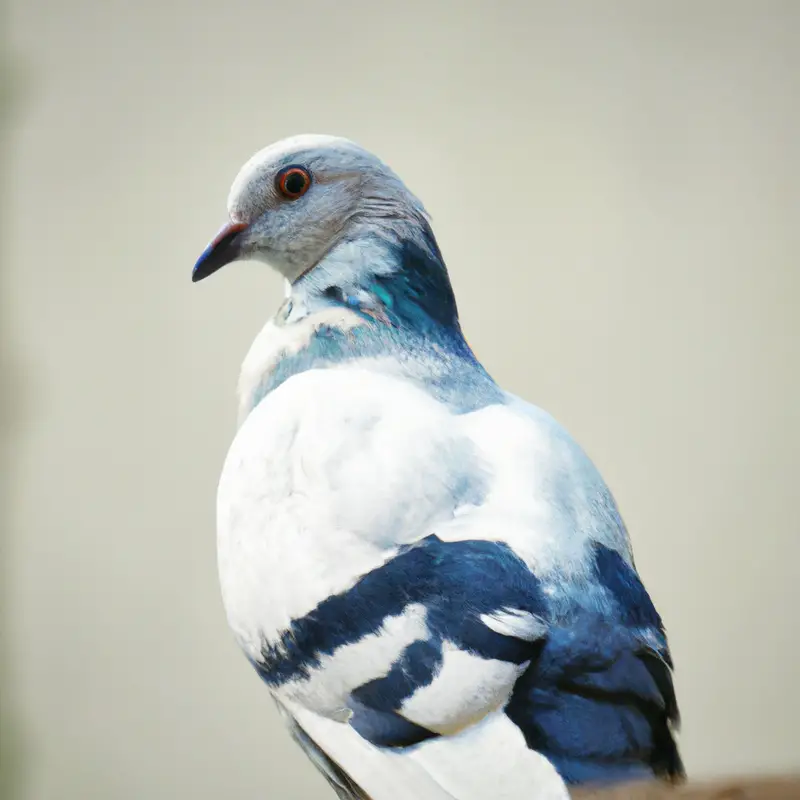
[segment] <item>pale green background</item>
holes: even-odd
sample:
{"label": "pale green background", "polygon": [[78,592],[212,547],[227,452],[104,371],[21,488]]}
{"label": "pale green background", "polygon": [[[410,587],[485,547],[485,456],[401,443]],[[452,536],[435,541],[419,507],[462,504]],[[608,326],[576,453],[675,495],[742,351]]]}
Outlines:
{"label": "pale green background", "polygon": [[214,499],[218,471],[234,429],[234,387],[241,358],[255,332],[280,301],[283,286],[263,265],[237,264],[197,287],[189,281],[193,261],[225,218],[226,193],[239,166],[259,147],[297,131],[334,133],[354,138],[386,159],[427,204],[453,277],[469,341],[499,382],[550,410],[582,442],[612,485],[633,536],[638,565],[669,627],[684,718],[683,753],[694,776],[800,768],[798,636],[800,331],[800,2],[389,2],[11,0],[11,120],[4,129],[6,167],[2,291],[7,492],[2,505],[3,797],[29,800],[294,799],[332,796],[280,727],[269,696],[228,635],[215,580]]}

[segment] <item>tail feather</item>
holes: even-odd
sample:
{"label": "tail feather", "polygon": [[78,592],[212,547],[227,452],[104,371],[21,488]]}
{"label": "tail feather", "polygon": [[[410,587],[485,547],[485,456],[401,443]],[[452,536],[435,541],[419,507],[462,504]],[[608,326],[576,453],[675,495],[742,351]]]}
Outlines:
{"label": "tail feather", "polygon": [[341,766],[323,751],[285,707],[276,699],[276,704],[293,739],[299,745],[336,793],[340,800],[373,800]]}

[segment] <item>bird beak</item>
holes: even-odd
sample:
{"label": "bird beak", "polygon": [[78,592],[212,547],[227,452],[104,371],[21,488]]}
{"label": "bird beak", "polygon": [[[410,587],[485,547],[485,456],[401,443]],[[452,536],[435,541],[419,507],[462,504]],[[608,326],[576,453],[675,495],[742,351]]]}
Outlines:
{"label": "bird beak", "polygon": [[206,248],[197,261],[192,271],[192,281],[197,282],[207,277],[225,265],[237,259],[241,254],[241,242],[237,240],[238,235],[248,227],[245,223],[230,222],[224,226]]}

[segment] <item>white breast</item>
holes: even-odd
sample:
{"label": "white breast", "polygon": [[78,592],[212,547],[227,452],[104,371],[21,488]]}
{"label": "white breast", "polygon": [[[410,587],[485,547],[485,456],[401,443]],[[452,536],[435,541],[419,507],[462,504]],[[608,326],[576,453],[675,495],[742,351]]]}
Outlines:
{"label": "white breast", "polygon": [[441,522],[453,518],[453,487],[465,464],[475,464],[471,442],[460,434],[458,419],[422,391],[397,379],[352,367],[332,370],[312,370],[293,377],[263,399],[242,424],[228,453],[218,490],[218,558],[222,592],[230,623],[243,648],[257,656],[262,634],[272,641],[292,620],[310,612],[322,599],[351,587],[359,576],[383,563],[401,544],[419,539]]}

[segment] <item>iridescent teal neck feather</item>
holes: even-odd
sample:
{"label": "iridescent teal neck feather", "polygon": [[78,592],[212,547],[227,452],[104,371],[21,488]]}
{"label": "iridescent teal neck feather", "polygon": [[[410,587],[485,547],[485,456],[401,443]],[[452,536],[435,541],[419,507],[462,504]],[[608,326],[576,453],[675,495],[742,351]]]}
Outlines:
{"label": "iridescent teal neck feather", "polygon": [[361,323],[344,329],[323,322],[300,348],[284,354],[264,376],[252,399],[253,406],[291,376],[310,369],[327,368],[351,362],[413,380],[457,412],[470,411],[490,403],[503,402],[505,396],[478,361],[462,335],[455,298],[444,261],[428,222],[416,227],[414,237],[386,236],[372,230],[369,236],[343,240],[314,269],[297,280],[273,324],[288,327],[337,308],[359,315]]}
{"label": "iridescent teal neck feather", "polygon": [[356,310],[378,313],[393,326],[428,333],[437,329],[462,339],[455,297],[442,255],[428,221],[422,214],[406,210],[407,217],[384,226],[371,221],[354,227],[351,233],[336,244],[316,266],[298,279],[292,286],[291,295],[295,304],[305,304],[310,311],[321,302],[341,302]]}

